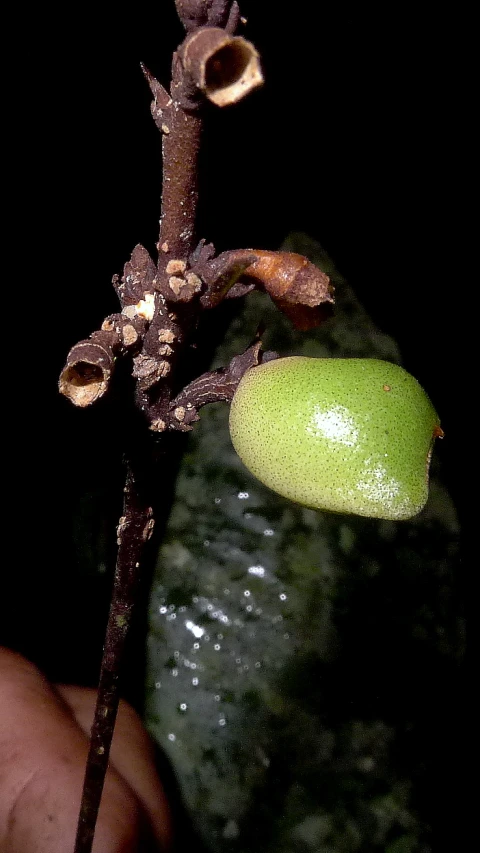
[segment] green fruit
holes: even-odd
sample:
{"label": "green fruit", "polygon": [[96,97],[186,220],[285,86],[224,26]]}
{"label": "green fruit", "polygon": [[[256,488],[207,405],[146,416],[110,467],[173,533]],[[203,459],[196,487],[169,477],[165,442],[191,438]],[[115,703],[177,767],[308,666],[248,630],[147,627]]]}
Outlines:
{"label": "green fruit", "polygon": [[429,467],[434,437],[442,434],[437,415],[429,399],[417,381],[400,366],[375,359],[318,359],[302,357],[289,357],[274,360],[250,369],[241,379],[232,402],[230,414],[230,434],[236,451],[248,469],[262,482],[281,495],[308,507],[388,519],[406,519],[418,513],[427,501]]}

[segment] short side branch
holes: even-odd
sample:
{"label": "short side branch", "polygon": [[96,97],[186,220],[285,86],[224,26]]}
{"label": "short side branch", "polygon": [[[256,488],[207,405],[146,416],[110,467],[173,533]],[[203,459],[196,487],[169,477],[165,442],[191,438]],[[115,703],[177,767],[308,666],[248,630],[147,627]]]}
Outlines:
{"label": "short side branch", "polygon": [[278,357],[275,352],[262,352],[261,341],[257,340],[246,350],[241,354],[233,358],[227,367],[205,373],[187,385],[177,397],[172,401],[170,411],[170,427],[182,431],[190,431],[194,422],[199,421],[198,410],[209,403],[225,401],[231,402],[240,381],[246,371],[260,364]]}
{"label": "short side branch", "polygon": [[59,391],[79,407],[85,407],[91,405],[104,395],[108,388],[117,356],[136,351],[141,344],[146,325],[145,320],[138,316],[129,318],[121,314],[115,314],[107,318],[102,325],[102,329],[93,333],[89,339],[77,343],[69,352],[59,380]]}

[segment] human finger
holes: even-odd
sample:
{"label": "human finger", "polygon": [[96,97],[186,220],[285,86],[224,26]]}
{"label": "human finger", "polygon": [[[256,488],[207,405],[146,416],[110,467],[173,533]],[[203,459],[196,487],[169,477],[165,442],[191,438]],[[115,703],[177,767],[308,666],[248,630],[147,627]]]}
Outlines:
{"label": "human finger", "polygon": [[[88,739],[61,698],[52,688],[37,668],[19,655],[6,649],[0,650],[0,853],[64,853],[73,849],[88,746]],[[113,768],[108,770],[93,846],[93,853],[133,853],[138,850],[144,819],[143,812],[132,790]]]}

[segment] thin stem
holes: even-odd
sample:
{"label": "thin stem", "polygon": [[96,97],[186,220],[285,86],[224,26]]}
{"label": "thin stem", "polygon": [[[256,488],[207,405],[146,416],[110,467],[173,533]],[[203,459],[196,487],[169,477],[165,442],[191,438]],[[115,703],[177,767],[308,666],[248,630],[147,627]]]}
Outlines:
{"label": "thin stem", "polygon": [[152,510],[143,499],[138,481],[129,466],[126,481],[124,499],[124,513],[118,527],[118,551],[113,592],[106,634],[94,720],[92,725],[90,746],[85,775],[74,853],[90,853],[108,764],[110,749],[119,702],[120,666],[139,584],[141,559],[146,541],[150,536],[153,527]]}
{"label": "thin stem", "polygon": [[171,110],[169,123],[165,125],[163,136],[163,163],[162,208],[159,244],[168,257],[186,259],[193,250],[195,243],[195,225],[198,197],[198,161],[202,124],[200,113],[185,110],[174,100]]}

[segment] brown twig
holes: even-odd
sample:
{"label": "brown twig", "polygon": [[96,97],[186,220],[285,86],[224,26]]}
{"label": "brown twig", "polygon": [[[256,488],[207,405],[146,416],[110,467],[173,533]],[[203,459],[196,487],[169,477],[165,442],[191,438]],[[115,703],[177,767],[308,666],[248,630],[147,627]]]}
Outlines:
{"label": "brown twig", "polygon": [[117,357],[128,352],[134,353],[141,343],[146,327],[146,320],[139,315],[130,318],[121,314],[115,314],[105,319],[100,330],[92,334],[89,339],[78,343],[70,350],[59,380],[59,391],[77,406],[86,407],[97,401],[107,390]]}
{"label": "brown twig", "polygon": [[100,330],[71,349],[60,378],[60,391],[79,407],[90,406],[107,393],[117,359],[130,357],[135,385],[135,404],[143,419],[144,434],[127,436],[129,446],[123,515],[118,526],[118,551],[113,592],[104,648],[97,703],[83,790],[75,853],[90,853],[106,770],[119,698],[119,679],[123,652],[138,587],[145,544],[155,523],[147,488],[156,451],[166,430],[188,431],[198,418],[197,409],[211,401],[230,400],[244,372],[276,354],[262,353],[260,339],[223,369],[203,374],[180,391],[176,386],[176,367],[190,341],[201,311],[213,309],[224,299],[244,296],[257,286],[265,290],[300,329],[319,323],[325,305],[333,300],[328,278],[299,255],[251,250],[233,250],[216,257],[214,247],[202,240],[196,247],[195,229],[198,198],[198,160],[202,127],[202,110],[207,100],[219,107],[238,101],[263,82],[256,48],[234,33],[241,19],[236,0],[176,0],[177,10],[188,35],[173,57],[170,94],[143,65],[142,69],[153,95],[152,116],[162,135],[163,177],[161,215],[157,265],[141,245],[136,246],[120,277],[112,280],[121,304],[121,312],[106,318]]}
{"label": "brown twig", "polygon": [[170,417],[181,423],[175,427],[184,431],[190,431],[194,423],[199,420],[198,410],[209,403],[226,401],[231,402],[240,381],[246,371],[260,364],[278,357],[275,352],[262,352],[261,341],[257,340],[243,353],[234,357],[228,366],[214,371],[205,373],[187,385],[177,397],[171,402]]}
{"label": "brown twig", "polygon": [[[208,5],[207,25],[223,23],[233,31],[238,21],[238,5],[227,0],[208,2],[192,1],[178,4],[180,12],[188,6],[189,28],[186,57],[192,68],[185,70],[181,48],[174,56],[170,97],[148,71],[144,70],[154,97],[151,114],[162,133],[163,175],[161,222],[159,241],[159,260],[156,268],[143,247],[136,247],[120,281],[114,281],[122,306],[122,313],[108,320],[88,341],[77,344],[70,353],[60,379],[60,391],[80,406],[90,405],[105,393],[117,358],[134,350],[133,375],[136,380],[136,402],[154,433],[164,431],[172,394],[172,369],[187,339],[195,318],[192,302],[198,299],[202,286],[201,279],[186,266],[195,244],[195,225],[198,196],[198,159],[202,122],[201,116],[202,94],[212,87],[212,67],[216,73],[214,89],[217,97],[222,85],[232,83],[232,58],[238,67],[239,50],[246,57],[246,45],[232,47],[230,34],[222,33],[222,42],[213,49],[210,38],[197,39],[193,52],[189,52]],[[139,581],[143,549],[153,527],[152,509],[145,499],[142,479],[129,458],[124,500],[124,514],[118,527],[118,553],[111,607],[106,634],[98,694],[80,810],[75,853],[90,853],[92,845],[119,700],[119,678],[124,648]],[[172,421],[181,429],[178,407],[174,407]],[[195,78],[196,72],[204,74],[201,87]],[[230,66],[229,74],[222,74],[222,62]],[[245,86],[237,92],[236,100],[248,91]]]}
{"label": "brown twig", "polygon": [[91,850],[109,755],[118,707],[120,670],[119,663],[122,659],[140,579],[141,562],[145,545],[152,533],[154,523],[152,510],[145,498],[138,476],[129,466],[127,473],[124,495],[123,515],[117,529],[118,552],[111,606],[109,615],[94,718],[92,729],[75,845],[75,853],[84,853]]}
{"label": "brown twig", "polygon": [[334,302],[333,287],[328,276],[303,256],[296,253],[247,249],[226,251],[214,259],[199,257],[195,267],[209,287],[201,298],[202,305],[207,308],[215,307],[235,286],[235,292],[229,294],[235,296],[244,296],[249,288],[256,287],[266,291],[280,310],[287,315],[296,328],[304,330],[317,326],[328,314],[329,308]]}

